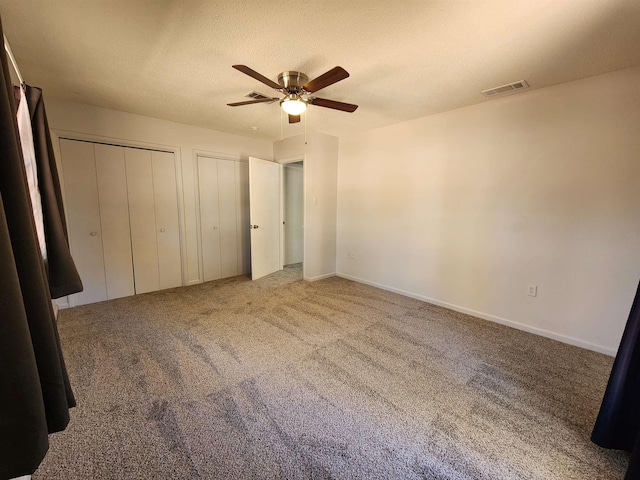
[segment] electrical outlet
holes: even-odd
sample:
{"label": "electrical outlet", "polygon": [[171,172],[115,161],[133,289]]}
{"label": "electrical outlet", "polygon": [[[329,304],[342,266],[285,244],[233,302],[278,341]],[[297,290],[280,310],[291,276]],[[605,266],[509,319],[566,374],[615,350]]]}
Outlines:
{"label": "electrical outlet", "polygon": [[536,297],[537,295],[537,286],[533,285],[529,285],[528,287],[527,294],[529,296]]}

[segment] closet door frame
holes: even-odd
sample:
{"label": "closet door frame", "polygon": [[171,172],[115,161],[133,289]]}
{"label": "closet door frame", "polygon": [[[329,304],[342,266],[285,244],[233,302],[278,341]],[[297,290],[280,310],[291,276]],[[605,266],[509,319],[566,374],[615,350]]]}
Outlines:
{"label": "closet door frame", "polygon": [[[198,256],[199,270],[198,274],[199,278],[199,283],[204,281],[204,270],[202,236],[202,229],[200,211],[200,195],[199,180],[198,157],[205,157],[214,160],[221,160],[232,161],[244,164],[248,167],[248,158],[243,158],[239,156],[200,150],[194,150],[192,160],[193,164],[196,210],[198,213],[196,223]],[[249,232],[249,222],[247,217],[246,228]],[[238,258],[243,254],[239,249],[238,251]],[[246,225],[241,225],[242,229]],[[243,274],[243,271],[238,274]]]}
{"label": "closet door frame", "polygon": [[[181,152],[179,147],[138,141],[126,140],[118,138],[100,136],[71,131],[52,129],[51,133],[56,163],[59,175],[65,213],[67,209],[67,203],[65,186],[61,160],[60,139],[64,139],[117,146],[122,147],[134,148],[171,153],[174,155],[178,212],[181,263],[182,271],[182,284],[186,285],[187,260],[186,243],[186,228],[185,221],[182,164]],[[59,308],[67,308],[76,306],[73,295],[54,300]]]}

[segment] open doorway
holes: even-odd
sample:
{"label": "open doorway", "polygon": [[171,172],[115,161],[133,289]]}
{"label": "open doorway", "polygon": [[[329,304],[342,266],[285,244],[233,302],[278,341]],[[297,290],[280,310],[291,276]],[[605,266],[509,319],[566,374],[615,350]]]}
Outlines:
{"label": "open doorway", "polygon": [[304,157],[299,157],[277,163],[249,156],[249,224],[251,235],[251,279],[256,280],[277,271],[285,269],[289,275],[304,278],[304,234],[305,202]]}
{"label": "open doorway", "polygon": [[289,163],[282,164],[283,208],[283,240],[282,244],[283,250],[282,254],[284,268],[303,277],[304,239],[304,164],[302,160]]}

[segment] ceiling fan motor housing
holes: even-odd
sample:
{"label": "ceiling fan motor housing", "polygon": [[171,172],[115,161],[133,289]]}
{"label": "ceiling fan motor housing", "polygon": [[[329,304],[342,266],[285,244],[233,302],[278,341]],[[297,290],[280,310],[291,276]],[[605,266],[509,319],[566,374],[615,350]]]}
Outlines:
{"label": "ceiling fan motor housing", "polygon": [[278,74],[278,82],[288,94],[300,94],[304,92],[302,86],[306,84],[309,80],[308,76],[303,73],[295,71],[286,71]]}

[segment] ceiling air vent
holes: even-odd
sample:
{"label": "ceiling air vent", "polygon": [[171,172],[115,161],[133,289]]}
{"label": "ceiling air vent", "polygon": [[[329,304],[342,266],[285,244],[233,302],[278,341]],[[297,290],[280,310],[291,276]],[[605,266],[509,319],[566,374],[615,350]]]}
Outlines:
{"label": "ceiling air vent", "polygon": [[506,94],[511,93],[515,93],[515,91],[522,90],[528,88],[529,86],[525,80],[520,81],[505,85],[484,90],[481,91],[482,94],[487,97],[492,97]]}
{"label": "ceiling air vent", "polygon": [[[255,91],[251,91],[244,96],[248,98],[257,99],[255,100],[270,98],[260,93]],[[268,104],[272,103],[274,102],[264,102]]]}

